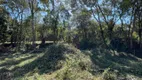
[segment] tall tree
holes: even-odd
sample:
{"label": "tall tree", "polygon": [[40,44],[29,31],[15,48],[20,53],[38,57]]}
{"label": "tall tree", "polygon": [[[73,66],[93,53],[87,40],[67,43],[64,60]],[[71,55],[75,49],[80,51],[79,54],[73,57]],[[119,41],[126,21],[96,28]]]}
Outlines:
{"label": "tall tree", "polygon": [[28,2],[30,10],[32,21],[31,25],[32,23],[31,29],[32,27],[32,36],[33,34],[32,39],[32,43],[33,49],[35,47],[36,35],[35,27],[34,23],[35,25],[34,21],[34,17],[35,13],[38,9],[38,1],[36,0],[28,0]]}

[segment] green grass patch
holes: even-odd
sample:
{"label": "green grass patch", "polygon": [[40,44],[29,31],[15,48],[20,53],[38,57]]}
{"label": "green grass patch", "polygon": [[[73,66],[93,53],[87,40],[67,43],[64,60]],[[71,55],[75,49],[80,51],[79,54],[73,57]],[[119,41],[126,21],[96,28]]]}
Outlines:
{"label": "green grass patch", "polygon": [[[62,43],[58,43],[60,44],[55,44],[50,46],[50,47],[43,49],[35,49],[35,51],[30,51],[29,53],[25,53],[23,54],[19,52],[19,53],[10,54],[9,56],[1,56],[0,59],[1,60],[0,65],[0,74],[4,74],[0,76],[0,77],[6,75],[7,73],[11,74],[6,76],[12,78],[10,79],[19,80],[68,80],[108,80],[127,79],[132,79],[141,80],[142,70],[141,68],[142,64],[142,59],[136,57],[132,55],[124,53],[123,52],[119,53],[118,52],[105,49],[98,49],[81,51],[73,46],[68,44]],[[39,50],[41,51],[36,51]]]}

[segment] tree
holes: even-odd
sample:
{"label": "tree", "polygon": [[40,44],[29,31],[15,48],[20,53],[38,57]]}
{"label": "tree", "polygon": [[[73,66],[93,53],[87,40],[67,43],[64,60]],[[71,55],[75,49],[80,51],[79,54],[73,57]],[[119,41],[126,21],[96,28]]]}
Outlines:
{"label": "tree", "polygon": [[32,40],[32,44],[33,48],[35,48],[36,34],[35,27],[34,23],[35,25],[34,20],[34,15],[37,10],[38,10],[37,6],[38,8],[38,4],[37,0],[28,0],[28,2],[31,14],[32,21],[31,25],[32,23],[32,36],[33,34],[32,38],[33,36]]}
{"label": "tree", "polygon": [[[23,24],[24,20],[24,11],[27,10],[28,6],[27,8],[27,4],[26,0],[17,0],[19,1],[15,0],[7,0],[6,3],[6,8],[10,15],[11,15],[11,19],[9,20],[11,36],[11,44],[14,46],[15,43],[17,45],[17,49],[15,50],[20,50],[20,47],[24,45],[21,44],[24,43],[24,35],[25,37],[24,32]],[[19,35],[20,34],[22,35]]]}
{"label": "tree", "polygon": [[89,12],[89,11],[85,9],[83,10],[78,14],[74,14],[78,16],[74,19],[74,20],[78,29],[81,35],[82,33],[83,35],[83,39],[87,39],[87,33],[88,27],[90,23],[91,16],[91,12]]}

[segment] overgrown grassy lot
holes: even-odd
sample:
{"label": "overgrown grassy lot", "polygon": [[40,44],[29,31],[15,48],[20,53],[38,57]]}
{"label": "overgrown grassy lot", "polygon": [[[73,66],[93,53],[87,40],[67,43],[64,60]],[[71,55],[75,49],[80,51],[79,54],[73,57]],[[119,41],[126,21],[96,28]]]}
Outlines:
{"label": "overgrown grassy lot", "polygon": [[142,59],[136,57],[132,55],[121,52],[119,53],[115,51],[104,49],[97,49],[80,51],[80,50],[76,48],[71,45],[61,43],[63,44],[58,44],[52,45],[46,48],[41,48],[33,50],[34,51],[12,53],[7,55],[1,55],[0,58],[0,80],[49,80],[142,80]]}

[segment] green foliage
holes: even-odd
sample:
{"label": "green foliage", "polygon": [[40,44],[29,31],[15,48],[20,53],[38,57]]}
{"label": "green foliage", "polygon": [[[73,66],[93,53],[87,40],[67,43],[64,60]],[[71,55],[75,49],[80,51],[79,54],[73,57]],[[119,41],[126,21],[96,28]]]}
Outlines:
{"label": "green foliage", "polygon": [[88,7],[92,7],[99,1],[97,0],[88,0],[90,1],[86,0],[82,0],[84,4],[88,6]]}
{"label": "green foliage", "polygon": [[127,12],[127,9],[128,11],[131,6],[132,6],[131,1],[132,0],[123,0],[120,4],[120,9],[121,7],[122,11]]}
{"label": "green foliage", "polygon": [[6,40],[8,36],[8,27],[7,22],[5,17],[1,16],[0,17],[0,42],[4,43]]}
{"label": "green foliage", "polygon": [[107,69],[102,73],[103,77],[104,80],[116,80],[117,78],[116,74],[112,73],[109,71],[111,69],[109,68]]}
{"label": "green foliage", "polygon": [[97,47],[97,43],[87,39],[84,39],[80,41],[79,44],[79,48],[84,50],[85,49],[91,49],[95,48],[96,45]]}
{"label": "green foliage", "polygon": [[132,35],[134,40],[137,41],[139,40],[139,37],[137,33],[135,32],[134,31]]}
{"label": "green foliage", "polygon": [[[46,57],[52,60],[50,61],[52,64],[55,63],[56,65],[60,64],[60,66],[60,68],[57,68],[62,70],[58,73],[57,74],[56,79],[59,80],[69,79],[70,80],[81,80],[79,79],[84,80],[93,78],[92,77],[92,75],[87,71],[91,69],[91,66],[92,64],[89,58],[90,57],[88,57],[83,54],[77,49],[72,46],[73,45],[63,44],[56,44],[58,45],[54,45],[49,48],[46,54],[48,56]],[[54,67],[56,66],[52,66],[52,68]],[[52,62],[53,60],[54,62]],[[61,64],[59,63],[63,63]]]}

